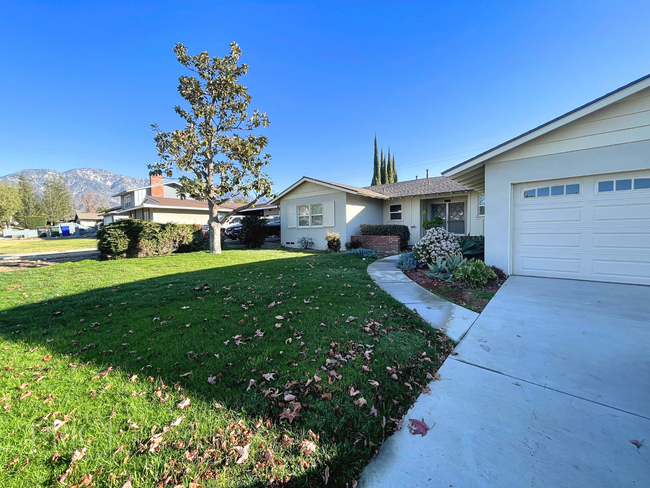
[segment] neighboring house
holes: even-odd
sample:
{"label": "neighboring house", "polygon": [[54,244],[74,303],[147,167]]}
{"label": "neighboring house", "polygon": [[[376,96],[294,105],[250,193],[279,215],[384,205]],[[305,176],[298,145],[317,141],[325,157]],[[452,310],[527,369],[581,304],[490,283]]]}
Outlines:
{"label": "neighboring house", "polygon": [[487,263],[501,267],[510,274],[641,284],[650,284],[650,74],[447,170],[443,174],[485,195],[485,257]]}
{"label": "neighboring house", "polygon": [[90,227],[96,227],[103,222],[103,216],[97,214],[93,212],[77,212],[75,218],[75,222],[81,226]]}
{"label": "neighboring house", "polygon": [[342,242],[348,242],[352,236],[360,234],[359,225],[364,224],[396,224],[408,226],[411,234],[410,244],[416,243],[424,233],[423,220],[439,216],[448,230],[459,235],[482,235],[484,206],[481,194],[446,177],[427,178],[363,188],[303,177],[276,197],[272,204],[279,204],[281,219],[281,243],[288,247],[298,247],[301,236],[313,239],[315,249],[326,249],[326,231],[340,233]]}
{"label": "neighboring house", "polygon": [[[176,182],[164,182],[162,176],[150,176],[150,186],[124,190],[113,197],[120,197],[121,203],[119,207],[110,209],[104,213],[104,224],[127,218],[166,223],[196,224],[203,225],[208,224],[209,211],[207,202],[190,199],[181,199],[176,192],[180,185]],[[224,216],[232,210],[241,207],[241,204],[226,202],[220,206],[219,217]]]}

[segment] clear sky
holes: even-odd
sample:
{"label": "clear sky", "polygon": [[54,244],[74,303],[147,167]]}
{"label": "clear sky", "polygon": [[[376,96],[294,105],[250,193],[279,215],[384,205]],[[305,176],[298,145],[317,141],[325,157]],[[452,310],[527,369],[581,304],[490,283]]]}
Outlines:
{"label": "clear sky", "polygon": [[278,192],[304,175],[360,186],[369,185],[372,174],[373,138],[376,133],[381,147],[394,151],[400,181],[424,175],[427,167],[432,175],[650,72],[650,1],[637,1],[387,2],[375,1],[314,2],[188,1],[3,1],[0,13],[0,45],[2,56],[0,78],[0,175],[31,168],[49,168],[61,171],[82,167],[101,168],[133,176],[147,176],[147,165],[157,159],[150,123],[156,123],[166,132],[183,126],[172,107],[180,101],[176,81],[183,72],[171,49],[179,41],[193,53],[205,51],[222,57],[233,40],[240,44],[250,71],[244,80],[253,98],[252,107],[268,113],[272,124],[266,131],[273,160],[269,171]]}

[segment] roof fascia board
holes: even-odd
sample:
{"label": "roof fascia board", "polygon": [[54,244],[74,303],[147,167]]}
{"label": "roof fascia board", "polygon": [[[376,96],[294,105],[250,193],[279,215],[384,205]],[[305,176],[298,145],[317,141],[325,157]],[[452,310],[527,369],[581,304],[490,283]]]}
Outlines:
{"label": "roof fascia board", "polygon": [[503,153],[519,146],[536,138],[607,106],[646,88],[650,87],[650,74],[642,78],[575,109],[527,132],[503,143],[473,158],[446,170],[440,174],[450,177],[467,170]]}

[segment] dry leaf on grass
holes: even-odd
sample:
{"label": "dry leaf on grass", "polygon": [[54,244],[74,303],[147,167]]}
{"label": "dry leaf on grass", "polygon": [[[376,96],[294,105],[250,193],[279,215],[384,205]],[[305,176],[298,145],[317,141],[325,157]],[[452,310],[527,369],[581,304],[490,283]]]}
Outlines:
{"label": "dry leaf on grass", "polygon": [[303,440],[300,445],[300,453],[305,453],[303,454],[309,455],[316,451],[317,446],[314,442],[307,440]]}
{"label": "dry leaf on grass", "polygon": [[642,446],[643,445],[643,441],[639,441],[635,439],[632,439],[628,441],[630,442],[630,443],[637,447],[637,449],[640,449]]}
{"label": "dry leaf on grass", "polygon": [[185,399],[178,403],[177,406],[178,409],[183,409],[189,407],[191,404],[191,402],[189,398],[185,398]]}
{"label": "dry leaf on grass", "polygon": [[358,400],[354,401],[354,404],[360,407],[366,405],[367,403],[368,402],[364,399],[366,398],[359,398]]}
{"label": "dry leaf on grass", "polygon": [[248,460],[250,448],[251,446],[252,445],[248,444],[244,446],[235,446],[234,448],[237,453],[238,457],[236,461],[236,464],[242,464]]}
{"label": "dry leaf on grass", "polygon": [[86,454],[87,448],[83,448],[81,451],[75,450],[72,457],[71,462],[71,464],[82,459]]}

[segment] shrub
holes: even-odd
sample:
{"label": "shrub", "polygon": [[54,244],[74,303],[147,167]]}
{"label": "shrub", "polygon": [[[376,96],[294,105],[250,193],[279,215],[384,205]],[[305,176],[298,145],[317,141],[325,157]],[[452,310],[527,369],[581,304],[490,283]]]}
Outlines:
{"label": "shrub", "polygon": [[414,256],[414,252],[406,252],[401,254],[398,260],[397,265],[398,268],[403,271],[410,271],[415,269],[418,267],[418,263]]}
{"label": "shrub", "polygon": [[250,215],[243,218],[241,224],[242,226],[239,235],[239,239],[249,248],[258,248],[262,246],[268,236],[268,227],[267,220],[259,216],[254,215]]}
{"label": "shrub", "polygon": [[[425,217],[423,220],[423,228],[426,230],[430,230],[428,229],[442,227],[444,224],[444,220],[441,218],[436,216],[432,219],[428,220]],[[426,212],[427,211],[423,212],[423,216],[426,216]]]}
{"label": "shrub", "polygon": [[377,225],[371,224],[364,224],[360,225],[361,235],[390,236],[400,236],[400,251],[403,251],[407,249],[410,236],[410,232],[408,226],[404,225],[384,224]]}
{"label": "shrub", "polygon": [[482,261],[478,260],[471,260],[466,264],[456,268],[453,272],[453,278],[477,289],[483,288],[489,280],[497,277],[494,271]]}
{"label": "shrub", "polygon": [[366,258],[370,258],[374,259],[378,257],[378,254],[373,250],[362,248],[355,248],[357,249],[353,249],[346,252],[347,255],[356,256]]}
{"label": "shrub", "polygon": [[429,264],[434,264],[438,258],[459,253],[460,249],[458,238],[441,227],[437,227],[427,231],[424,236],[414,247],[414,253],[415,257],[419,262]]}
{"label": "shrub", "polygon": [[339,233],[327,231],[327,235],[326,237],[328,250],[335,252],[339,252],[341,247],[340,235]]}
{"label": "shrub", "polygon": [[303,249],[310,249],[314,246],[313,239],[310,237],[306,236],[302,236],[298,241],[299,246]]}
{"label": "shrub", "polygon": [[26,216],[21,219],[22,220],[21,224],[27,229],[35,229],[38,227],[43,227],[47,225],[47,218],[44,216]]}
{"label": "shrub", "polygon": [[455,270],[467,264],[467,259],[462,256],[462,254],[457,254],[453,255],[449,255],[436,258],[435,262],[428,265],[431,271],[426,274],[433,278],[444,279],[449,282],[451,282],[453,278],[453,274]]}
{"label": "shrub", "polygon": [[204,247],[208,240],[202,237],[201,226],[186,224],[161,224],[149,221],[144,221],[132,219],[124,219],[101,227],[97,233],[99,251],[105,256],[112,259],[142,257],[168,254],[174,252],[197,250]]}
{"label": "shrub", "polygon": [[469,259],[474,258],[483,260],[484,254],[484,236],[464,236],[460,238],[460,251],[463,255]]}

